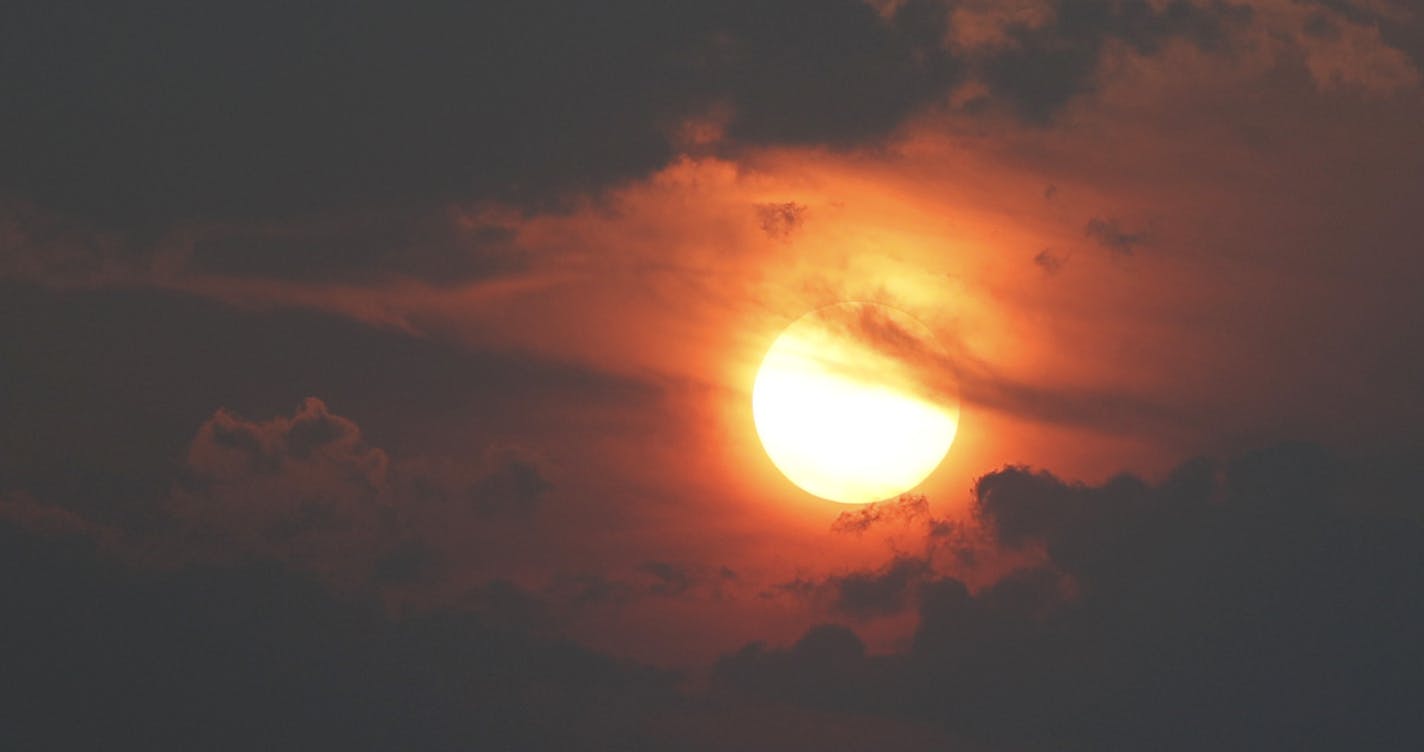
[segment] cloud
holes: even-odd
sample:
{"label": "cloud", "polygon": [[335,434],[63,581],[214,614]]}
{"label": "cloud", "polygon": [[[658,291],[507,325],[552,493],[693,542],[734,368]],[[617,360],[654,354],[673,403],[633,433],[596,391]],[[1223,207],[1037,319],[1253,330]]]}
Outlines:
{"label": "cloud", "polygon": [[789,240],[805,220],[806,206],[795,202],[757,204],[755,208],[760,227],[768,237],[777,240]]}
{"label": "cloud", "polygon": [[[15,714],[6,721],[5,741],[26,748],[90,748],[118,742],[150,749],[283,749],[316,748],[378,749],[411,745],[427,749],[491,745],[511,750],[588,748],[591,740],[610,749],[650,745],[656,727],[646,721],[655,707],[665,713],[677,695],[670,675],[543,637],[492,615],[454,612],[398,620],[331,595],[330,591],[292,573],[263,566],[195,567],[164,574],[120,572],[104,556],[39,540],[0,521],[0,588],[7,597],[6,639],[25,648],[7,659],[0,697]],[[492,586],[487,606],[506,609],[510,589]],[[85,723],[72,722],[76,711],[85,714]]]}
{"label": "cloud", "polygon": [[385,582],[411,578],[419,569],[404,538],[406,530],[385,520],[394,512],[389,459],[385,452],[368,445],[355,422],[331,412],[319,398],[306,398],[292,416],[279,416],[263,421],[251,421],[221,409],[200,426],[187,452],[186,473],[174,487],[169,512],[208,544],[202,547],[207,554],[269,557],[352,584],[352,580],[376,575]]}
{"label": "cloud", "polygon": [[863,643],[853,631],[843,626],[826,624],[811,628],[792,646],[782,649],[771,648],[761,643],[751,643],[741,650],[718,661],[713,671],[714,681],[727,688],[759,698],[787,701],[820,709],[865,712],[877,708],[867,702],[882,685],[883,680],[877,681]]}
{"label": "cloud", "polygon": [[[841,305],[817,310],[824,324],[849,337],[883,360],[864,355],[853,363],[844,358],[828,359],[825,365],[855,377],[868,367],[864,364],[878,362],[873,375],[875,380],[897,379],[897,387],[909,393],[919,394],[941,404],[973,406],[1046,424],[1079,428],[1110,436],[1136,436],[1171,442],[1202,428],[1206,418],[1202,412],[1175,400],[1142,393],[1127,386],[1099,387],[1047,383],[1042,375],[1034,373],[1032,381],[1006,374],[976,354],[957,330],[939,330],[931,337],[907,327],[904,314],[888,313],[879,305]],[[898,301],[887,299],[882,305],[897,311]]]}
{"label": "cloud", "polygon": [[833,610],[858,619],[865,619],[896,614],[904,610],[908,604],[914,587],[931,573],[928,561],[917,557],[898,556],[875,572],[856,572],[828,577],[826,584],[834,593]]}
{"label": "cloud", "polygon": [[[1222,2],[1040,2],[1005,9],[994,3],[912,0],[875,7],[857,0],[793,0],[747,7],[704,3],[677,6],[631,0],[578,11],[436,3],[404,14],[380,7],[276,9],[247,5],[204,15],[175,3],[145,14],[116,9],[95,29],[79,14],[29,3],[12,18],[14,48],[27,64],[5,67],[3,84],[14,100],[0,139],[5,164],[0,193],[141,237],[157,230],[200,222],[262,223],[376,212],[380,222],[347,221],[375,231],[365,240],[358,230],[247,231],[206,241],[199,253],[212,267],[305,276],[352,259],[393,258],[396,271],[418,276],[477,273],[480,264],[425,227],[386,245],[394,210],[494,199],[536,209],[563,205],[570,197],[641,177],[669,163],[687,126],[715,110],[721,149],[797,144],[855,148],[884,141],[917,114],[938,106],[968,77],[984,81],[990,96],[1033,123],[1046,123],[1077,95],[1092,90],[1105,46],[1117,41],[1146,57],[1176,38],[1212,51],[1225,46],[1229,30],[1250,20],[1249,8]],[[259,37],[266,53],[253,57],[250,42]]]}
{"label": "cloud", "polygon": [[[860,143],[882,137],[947,88],[958,68],[939,43],[940,4],[911,1],[886,19],[856,0],[793,0],[754,8],[706,4],[672,6],[635,0],[582,9],[435,3],[414,11],[315,6],[298,10],[249,5],[207,15],[173,4],[142,14],[116,9],[96,28],[82,15],[32,4],[13,14],[11,43],[27,64],[5,67],[3,83],[15,104],[3,130],[5,172],[0,190],[56,210],[126,227],[164,226],[179,220],[266,220],[475,198],[505,199],[533,206],[556,204],[572,192],[601,188],[661,167],[672,155],[672,138],[681,121],[722,102],[732,113],[726,131],[740,143]],[[261,38],[265,54],[253,56],[250,40]]]}
{"label": "cloud", "polygon": [[[83,675],[88,693],[142,734],[173,733],[200,747],[216,732],[261,746],[324,742],[347,732],[372,739],[496,739],[511,750],[610,739],[608,746],[679,746],[686,738],[657,718],[711,715],[739,724],[747,705],[769,704],[791,714],[851,714],[857,724],[904,723],[987,749],[1101,749],[1127,737],[1135,746],[1188,750],[1210,745],[1261,748],[1283,739],[1303,748],[1339,748],[1370,733],[1391,741],[1424,739],[1414,708],[1424,682],[1412,652],[1424,622],[1424,531],[1414,522],[1356,511],[1358,490],[1418,478],[1362,471],[1318,446],[1288,443],[1223,461],[1191,460],[1153,483],[1125,474],[1099,484],[1069,482],[1043,470],[1011,465],[980,477],[972,493],[978,521],[1022,568],[972,586],[935,567],[931,556],[897,554],[882,565],[786,583],[835,617],[872,629],[898,613],[919,617],[910,641],[873,652],[850,626],[820,625],[784,647],[756,641],[714,665],[708,692],[678,687],[670,677],[555,640],[572,600],[666,604],[727,575],[680,561],[645,559],[626,581],[597,570],[541,592],[506,580],[484,581],[461,602],[395,620],[305,581],[306,563],[293,557],[285,568],[228,561],[156,572],[116,568],[103,548],[55,544],[97,534],[69,515],[1,514],[53,524],[0,524],[12,625],[31,647],[0,685],[24,710],[25,738],[45,731],[83,747],[91,728],[53,725]],[[312,499],[346,488],[399,487],[400,460],[378,462],[359,425],[313,399],[290,414],[257,421],[221,411],[204,424],[192,446],[192,493],[241,488],[277,477]],[[409,536],[368,553],[346,538],[341,551],[396,584],[418,581],[449,563]],[[239,711],[284,714],[285,724],[233,731]],[[187,710],[190,726],[160,725],[151,703]],[[140,707],[125,689],[146,676],[157,682]],[[332,728],[324,711],[364,714],[356,725]],[[395,694],[427,703],[419,714],[386,705]],[[185,700],[200,689],[227,698],[231,708]],[[920,504],[889,505],[919,522]],[[926,546],[943,539],[936,527],[925,525]],[[1201,722],[1183,732],[1183,707]],[[1393,489],[1402,498],[1417,499],[1416,486]],[[568,722],[550,730],[550,713]]]}
{"label": "cloud", "polygon": [[864,505],[858,508],[838,514],[831,524],[831,532],[861,534],[874,526],[883,523],[896,523],[905,524],[915,521],[926,519],[930,516],[928,498],[921,494],[905,494],[895,499]]}
{"label": "cloud", "polygon": [[51,544],[57,544],[93,553],[128,559],[139,559],[139,552],[118,528],[98,522],[65,508],[39,502],[25,492],[0,493],[0,524],[24,536]]}
{"label": "cloud", "polygon": [[1067,258],[1053,253],[1050,249],[1045,249],[1038,252],[1033,258],[1034,264],[1040,268],[1045,274],[1050,276],[1055,275],[1060,272],[1067,262]]}
{"label": "cloud", "polygon": [[1095,217],[1088,222],[1084,229],[1084,234],[1112,253],[1119,256],[1131,256],[1136,248],[1149,242],[1151,236],[1145,231],[1130,232],[1121,228],[1117,220],[1100,218]]}
{"label": "cloud", "polygon": [[1348,89],[1379,97],[1390,95],[1403,90],[1417,89],[1421,81],[1418,52],[1424,51],[1424,46],[1416,46],[1412,58],[1409,47],[1420,42],[1418,18],[1410,19],[1408,12],[1389,3],[1357,3],[1328,1],[1302,3],[1283,15],[1300,28],[1298,37],[1305,65],[1317,86],[1324,90]]}
{"label": "cloud", "polygon": [[799,576],[791,580],[777,583],[759,593],[760,599],[771,600],[787,597],[810,604],[816,612],[838,618],[844,617],[862,622],[903,614],[916,606],[922,587],[937,577],[933,557],[943,543],[938,530],[931,528],[924,534],[925,550],[923,555],[897,553],[886,563],[878,567],[839,572],[819,577]]}
{"label": "cloud", "polygon": [[959,16],[964,29],[958,41],[976,61],[975,69],[989,88],[991,98],[1006,103],[1027,122],[1046,124],[1075,97],[1094,90],[1101,60],[1108,43],[1121,43],[1143,57],[1158,53],[1169,41],[1181,39],[1207,51],[1226,47],[1231,29],[1249,22],[1253,12],[1246,6],[1223,2],[1197,3],[1180,0],[1164,3],[1075,0],[1071,2],[1024,3],[997,8],[988,3],[965,3]]}
{"label": "cloud", "polygon": [[445,563],[439,551],[433,546],[415,537],[396,543],[378,556],[372,564],[371,578],[377,583],[398,585],[427,582],[442,574],[441,570]]}
{"label": "cloud", "polygon": [[1203,418],[1181,405],[1137,395],[1125,388],[1096,388],[1041,384],[1018,380],[1002,374],[991,364],[976,356],[955,332],[938,332],[933,342],[910,330],[875,306],[864,306],[840,312],[830,322],[873,350],[893,360],[902,370],[903,388],[941,400],[958,401],[1051,424],[1081,427],[1108,434],[1133,434],[1169,438],[1190,430]]}
{"label": "cloud", "polygon": [[[368,491],[384,485],[389,461],[384,452],[367,446],[356,423],[332,413],[320,399],[309,397],[301,403],[292,417],[279,416],[267,421],[248,421],[226,410],[219,410],[200,427],[188,451],[187,463],[197,485],[208,486],[230,484],[260,475],[285,475],[299,482],[313,481],[306,495],[348,495],[352,485]],[[323,481],[331,481],[337,488],[327,493],[319,488]]]}
{"label": "cloud", "polygon": [[441,286],[451,286],[523,271],[524,261],[516,245],[514,229],[496,222],[461,217],[452,211],[366,210],[356,214],[312,220],[211,226],[191,230],[183,269],[189,273],[308,282],[370,284],[404,278]]}
{"label": "cloud", "polygon": [[937,724],[948,733],[991,749],[1100,749],[1117,744],[1173,750],[1216,747],[1334,749],[1374,739],[1386,746],[1412,745],[1424,737],[1413,703],[1424,693],[1424,669],[1412,658],[1424,619],[1424,530],[1415,522],[1356,511],[1361,485],[1343,485],[1339,459],[1316,446],[1289,443],[1220,463],[1193,459],[1156,484],[1123,475],[1099,485],[1065,482],[1044,471],[1012,466],[983,476],[975,487],[975,505],[984,524],[1009,548],[1041,547],[1043,559],[975,591],[956,579],[928,574],[918,587],[919,625],[908,650],[870,657],[843,628],[807,633],[825,649],[749,647],[718,664],[726,681],[788,701],[826,710],[850,705]]}
{"label": "cloud", "polygon": [[426,586],[459,572],[454,562],[469,562],[470,553],[453,547],[449,529],[465,529],[463,546],[475,545],[479,529],[526,525],[552,487],[546,461],[537,454],[514,446],[492,446],[476,461],[452,462],[416,457],[392,461],[383,450],[370,446],[355,421],[332,412],[320,398],[306,398],[292,415],[252,421],[227,410],[218,410],[198,430],[188,449],[185,472],[173,488],[167,512],[187,528],[196,545],[188,554],[200,558],[269,558],[317,575],[344,588]]}
{"label": "cloud", "polygon": [[486,454],[483,474],[470,486],[469,494],[474,506],[483,513],[490,515],[528,517],[555,486],[550,478],[547,461],[536,453],[514,446],[492,447]]}
{"label": "cloud", "polygon": [[655,595],[676,596],[684,594],[693,584],[691,575],[683,568],[669,562],[659,561],[648,561],[638,567],[638,571],[654,578],[655,582],[649,587],[649,591]]}

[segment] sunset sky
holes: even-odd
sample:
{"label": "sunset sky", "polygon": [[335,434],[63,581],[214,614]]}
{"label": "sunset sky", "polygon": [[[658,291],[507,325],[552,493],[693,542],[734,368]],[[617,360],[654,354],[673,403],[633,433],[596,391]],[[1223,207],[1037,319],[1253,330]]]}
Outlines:
{"label": "sunset sky", "polygon": [[[798,0],[770,2],[73,3],[17,1],[0,10],[0,316],[0,747],[21,750],[1323,750],[1424,749],[1424,38],[1424,4],[1408,0]],[[953,445],[925,482],[872,506],[835,503],[806,492],[773,464],[753,422],[752,388],[768,348],[802,315],[850,300],[924,324],[935,345],[906,360],[923,392],[958,409]],[[846,334],[883,355],[903,329]]]}

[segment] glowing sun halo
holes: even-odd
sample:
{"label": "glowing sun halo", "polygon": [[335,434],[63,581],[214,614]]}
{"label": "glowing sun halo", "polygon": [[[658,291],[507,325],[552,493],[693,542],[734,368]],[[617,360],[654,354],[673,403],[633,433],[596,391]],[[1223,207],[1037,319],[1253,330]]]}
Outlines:
{"label": "glowing sun halo", "polygon": [[959,411],[940,349],[928,328],[908,314],[874,303],[841,303],[811,312],[791,324],[772,345],[760,366],[753,389],[752,404],[756,429],[773,464],[795,484],[815,496],[842,503],[867,503],[895,496],[916,487],[939,465],[955,437]]}

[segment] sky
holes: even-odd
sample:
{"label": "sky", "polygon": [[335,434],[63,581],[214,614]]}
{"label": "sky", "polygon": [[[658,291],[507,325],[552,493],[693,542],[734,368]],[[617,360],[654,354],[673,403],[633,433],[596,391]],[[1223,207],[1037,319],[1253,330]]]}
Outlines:
{"label": "sky", "polygon": [[[22,749],[819,750],[1412,749],[1424,744],[1424,330],[1424,7],[1410,0],[787,0],[756,3],[640,2],[65,4],[19,0],[0,10],[0,586],[3,599],[0,746]],[[778,471],[759,441],[750,401],[758,366],[779,334],[805,313],[846,301],[883,304],[923,322],[940,348],[917,365],[959,401],[955,441],[937,470],[903,496],[861,507],[805,493]]]}

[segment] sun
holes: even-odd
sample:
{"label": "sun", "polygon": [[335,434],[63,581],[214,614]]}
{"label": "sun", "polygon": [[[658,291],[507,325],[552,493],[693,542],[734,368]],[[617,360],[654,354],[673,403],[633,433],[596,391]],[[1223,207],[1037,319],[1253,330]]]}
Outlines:
{"label": "sun", "polygon": [[926,326],[908,314],[881,304],[839,303],[811,312],[791,324],[774,342],[762,362],[753,387],[752,404],[755,427],[772,462],[793,483],[813,495],[835,502],[861,504],[889,498],[918,487],[943,460],[956,434],[959,412],[953,377],[944,352]]}

